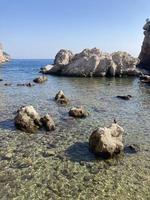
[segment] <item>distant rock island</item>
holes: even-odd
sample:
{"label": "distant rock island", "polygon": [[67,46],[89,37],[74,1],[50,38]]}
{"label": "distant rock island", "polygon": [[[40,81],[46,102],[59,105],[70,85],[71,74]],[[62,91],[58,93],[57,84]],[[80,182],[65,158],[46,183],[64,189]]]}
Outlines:
{"label": "distant rock island", "polygon": [[68,76],[89,77],[94,77],[113,76],[121,76],[125,75],[132,76],[136,76],[140,74],[140,71],[137,70],[136,65],[137,65],[139,61],[138,59],[133,57],[129,54],[125,52],[118,51],[111,54],[102,52],[102,51],[96,48],[92,48],[94,49],[84,49],[81,53],[75,54],[74,54],[69,50],[61,49],[57,54],[54,61],[54,65],[49,65],[42,69],[41,72],[47,74],[51,74],[64,76]]}
{"label": "distant rock island", "polygon": [[142,69],[148,70],[150,73],[150,20],[148,19],[147,18],[146,23],[143,28],[144,30],[144,35],[145,35],[141,50],[139,57],[140,61],[139,65],[138,66]]}
{"label": "distant rock island", "polygon": [[10,55],[6,53],[3,49],[3,47],[1,43],[0,44],[0,64],[6,62],[10,60]]}

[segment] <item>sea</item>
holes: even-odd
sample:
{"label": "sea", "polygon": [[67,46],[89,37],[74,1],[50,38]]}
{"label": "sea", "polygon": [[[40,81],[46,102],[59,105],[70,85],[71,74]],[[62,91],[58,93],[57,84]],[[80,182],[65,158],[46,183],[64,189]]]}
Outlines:
{"label": "sea", "polygon": [[[79,199],[84,200],[125,200],[129,199],[134,200],[150,200],[150,87],[140,82],[138,78],[129,77],[119,78],[89,78],[65,77],[46,75],[49,80],[41,84],[36,84],[32,87],[20,86],[16,84],[25,83],[33,83],[33,79],[41,75],[39,72],[41,67],[53,63],[53,59],[14,59],[0,66],[0,79],[4,79],[0,83],[0,199],[5,200],[13,199],[17,200],[36,199],[52,199],[75,200]],[[106,160],[96,157],[90,152],[88,143],[91,133],[96,129],[100,127],[109,127],[114,120],[124,128],[123,142],[126,150],[120,155],[111,159]],[[40,130],[33,134],[25,133],[16,129],[14,125],[14,118],[18,109],[26,105],[32,105],[42,117],[46,114],[50,114],[54,120],[56,125],[56,130],[51,132]],[[69,109],[74,106],[82,106],[89,112],[89,116],[84,119],[74,119],[68,115]],[[58,105],[54,100],[55,94],[62,89],[71,102],[66,106]],[[132,95],[132,98],[128,101],[116,98],[119,95]]]}

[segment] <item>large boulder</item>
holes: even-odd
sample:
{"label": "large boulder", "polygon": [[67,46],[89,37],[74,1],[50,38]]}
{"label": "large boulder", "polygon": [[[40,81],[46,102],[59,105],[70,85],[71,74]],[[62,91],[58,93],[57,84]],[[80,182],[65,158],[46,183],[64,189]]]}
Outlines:
{"label": "large boulder", "polygon": [[119,154],[122,151],[124,146],[122,142],[122,136],[124,132],[124,129],[116,123],[113,123],[109,128],[105,127],[103,128],[99,128],[94,131],[91,135],[89,139],[89,147],[91,152],[95,154],[103,157],[106,158],[114,156],[115,154]]}
{"label": "large boulder", "polygon": [[150,71],[150,21],[148,20],[147,19],[146,23],[143,28],[144,30],[144,37],[145,35],[144,39],[141,49],[141,51],[139,56],[140,62],[138,66],[139,67],[142,69],[144,69],[148,70],[149,73]]}
{"label": "large boulder", "polygon": [[32,133],[36,132],[36,131],[41,125],[40,119],[40,115],[37,112],[33,107],[34,106],[24,106],[20,108],[17,112],[17,114],[15,118],[15,126],[19,129],[26,132],[30,132]]}
{"label": "large boulder", "polygon": [[125,52],[121,52],[119,51],[112,54],[107,53],[103,53],[103,52],[96,48],[92,48],[94,49],[85,49],[80,53],[74,55],[68,50],[60,50],[57,54],[54,62],[54,66],[49,70],[47,72],[48,74],[52,74],[66,76],[74,76],[89,77],[94,76],[98,77],[105,76],[117,76],[126,75],[135,76],[139,76],[139,71],[137,71],[136,66],[139,60],[138,59],[133,57],[129,54]]}

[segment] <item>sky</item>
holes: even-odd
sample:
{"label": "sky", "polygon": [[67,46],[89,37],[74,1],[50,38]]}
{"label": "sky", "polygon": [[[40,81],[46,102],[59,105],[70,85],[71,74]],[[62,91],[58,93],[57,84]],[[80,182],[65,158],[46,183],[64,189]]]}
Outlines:
{"label": "sky", "polygon": [[143,32],[142,28],[146,19],[150,17],[150,0],[0,0],[0,40],[8,53],[14,58],[54,58],[57,52],[62,48],[71,50],[75,53],[82,51],[85,48],[91,48],[96,47],[105,52],[112,52],[120,50],[128,52],[134,56],[138,56],[143,40]]}

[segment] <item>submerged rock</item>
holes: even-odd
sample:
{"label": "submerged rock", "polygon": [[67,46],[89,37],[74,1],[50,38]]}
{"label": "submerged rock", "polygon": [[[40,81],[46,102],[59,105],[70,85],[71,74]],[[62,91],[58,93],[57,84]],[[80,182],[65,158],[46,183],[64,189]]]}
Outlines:
{"label": "submerged rock", "polygon": [[79,107],[75,107],[71,108],[69,112],[69,116],[71,116],[77,118],[84,118],[88,116],[88,114],[84,108],[83,106]]}
{"label": "submerged rock", "polygon": [[69,76],[74,76],[89,77],[93,76],[97,77],[106,76],[117,76],[124,75],[135,76],[139,76],[140,72],[136,69],[136,64],[137,64],[139,60],[138,59],[133,57],[129,54],[125,52],[121,52],[119,51],[112,54],[104,53],[99,50],[100,49],[94,48],[92,49],[84,49],[81,53],[75,54],[68,50],[63,49],[58,52],[55,58],[54,65],[51,69],[46,72],[46,73],[51,74]]}
{"label": "submerged rock", "polygon": [[105,158],[111,157],[115,155],[115,154],[119,154],[123,149],[122,136],[124,132],[124,129],[116,123],[113,123],[109,128],[105,127],[103,128],[99,128],[94,131],[91,135],[89,141],[89,145],[90,151],[97,155],[98,155]]}
{"label": "submerged rock", "polygon": [[61,90],[56,94],[55,99],[56,101],[61,104],[66,105],[69,103],[69,99],[65,96],[63,91]]}
{"label": "submerged rock", "polygon": [[48,80],[49,79],[45,76],[41,76],[39,77],[34,79],[33,82],[41,84],[42,83]]}
{"label": "submerged rock", "polygon": [[126,152],[124,153],[133,154],[138,153],[140,151],[140,147],[136,144],[132,144],[125,146],[124,150]]}
{"label": "submerged rock", "polygon": [[42,120],[40,120],[44,128],[48,131],[54,130],[55,128],[55,124],[52,118],[48,113],[46,116],[45,114],[45,116],[40,119]]}
{"label": "submerged rock", "polygon": [[36,131],[41,125],[40,119],[40,115],[37,112],[33,107],[34,106],[25,106],[21,107],[17,112],[17,115],[14,120],[15,120],[15,126],[19,129],[26,132],[30,132],[32,133],[36,132]]}
{"label": "submerged rock", "polygon": [[116,97],[124,100],[129,100],[133,97],[131,95],[128,95],[124,96],[118,96]]}
{"label": "submerged rock", "polygon": [[20,83],[16,85],[18,86],[22,86],[31,87],[35,85],[31,83]]}

